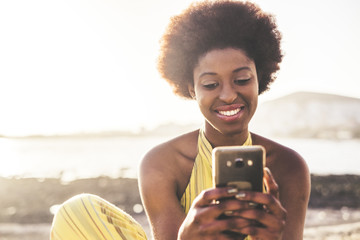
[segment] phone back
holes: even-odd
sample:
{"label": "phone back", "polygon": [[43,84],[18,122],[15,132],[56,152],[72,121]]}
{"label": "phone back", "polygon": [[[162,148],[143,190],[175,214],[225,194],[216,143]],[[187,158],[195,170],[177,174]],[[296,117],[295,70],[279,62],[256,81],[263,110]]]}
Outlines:
{"label": "phone back", "polygon": [[225,147],[216,147],[213,151],[213,171],[214,183],[216,187],[222,187],[229,186],[236,187],[240,190],[263,191],[263,168],[265,165],[265,149],[261,146],[227,146]]}

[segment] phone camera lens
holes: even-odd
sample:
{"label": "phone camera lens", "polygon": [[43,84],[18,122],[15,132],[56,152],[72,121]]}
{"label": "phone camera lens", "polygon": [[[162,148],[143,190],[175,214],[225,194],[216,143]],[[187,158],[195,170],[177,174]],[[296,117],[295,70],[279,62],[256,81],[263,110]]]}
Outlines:
{"label": "phone camera lens", "polygon": [[235,161],[235,166],[236,168],[240,168],[244,167],[245,164],[243,159],[241,158],[236,158]]}

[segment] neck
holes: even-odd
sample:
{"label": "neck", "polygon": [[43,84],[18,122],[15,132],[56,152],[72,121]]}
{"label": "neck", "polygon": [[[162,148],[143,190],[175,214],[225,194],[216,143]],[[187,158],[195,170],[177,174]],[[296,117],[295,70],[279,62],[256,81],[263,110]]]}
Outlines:
{"label": "neck", "polygon": [[249,132],[247,127],[243,129],[240,131],[228,133],[221,132],[209,124],[207,122],[205,125],[205,135],[208,140],[212,146],[213,147],[224,146],[228,146],[243,145],[246,140],[247,140]]}

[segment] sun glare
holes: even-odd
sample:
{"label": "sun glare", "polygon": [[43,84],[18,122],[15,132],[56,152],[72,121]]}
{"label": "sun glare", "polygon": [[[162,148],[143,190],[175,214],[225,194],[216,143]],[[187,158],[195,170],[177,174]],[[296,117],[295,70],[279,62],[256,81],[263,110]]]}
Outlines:
{"label": "sun glare", "polygon": [[[154,126],[168,122],[194,122],[201,118],[191,105],[173,95],[168,85],[159,76],[156,69],[156,59],[159,46],[158,42],[171,16],[180,12],[193,1],[166,1],[162,0],[148,1],[80,1],[76,0],[54,1],[20,1],[0,1],[0,30],[2,34],[0,41],[0,80],[0,110],[2,115],[0,121],[0,135],[50,134],[87,131],[118,130],[130,129],[134,131],[142,127]],[[321,11],[321,18],[318,11],[322,6],[320,2],[311,2],[311,10],[306,2],[270,1],[259,0],[255,2],[266,10],[276,15],[279,27],[283,34],[285,58],[278,78],[265,98],[275,98],[299,90],[310,90],[346,94],[358,97],[359,80],[355,82],[357,58],[359,54],[360,28],[353,24],[359,22],[359,4],[354,3],[348,7],[339,6],[333,1],[326,2],[328,8],[336,9],[340,7],[345,8],[337,12],[339,21],[334,19],[331,11]],[[306,12],[306,18],[301,17],[301,22],[297,16],[298,12]],[[334,35],[329,25],[336,27],[338,32]]]}
{"label": "sun glare", "polygon": [[0,171],[0,176],[4,177],[8,177],[15,176],[21,173],[22,173],[21,165],[19,161],[19,159],[17,155],[17,150],[15,146],[12,141],[12,140],[8,139],[0,138],[0,147],[1,157],[0,162],[1,166]]}

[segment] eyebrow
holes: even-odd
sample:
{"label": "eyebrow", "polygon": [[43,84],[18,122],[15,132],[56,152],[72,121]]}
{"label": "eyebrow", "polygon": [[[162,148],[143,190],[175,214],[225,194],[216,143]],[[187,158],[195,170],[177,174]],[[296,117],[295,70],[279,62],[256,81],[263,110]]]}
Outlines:
{"label": "eyebrow", "polygon": [[[244,70],[251,70],[250,67],[240,67],[236,69],[231,72],[236,73],[241,71]],[[217,73],[213,72],[204,72],[200,74],[199,78],[203,77],[205,75],[217,75]]]}

